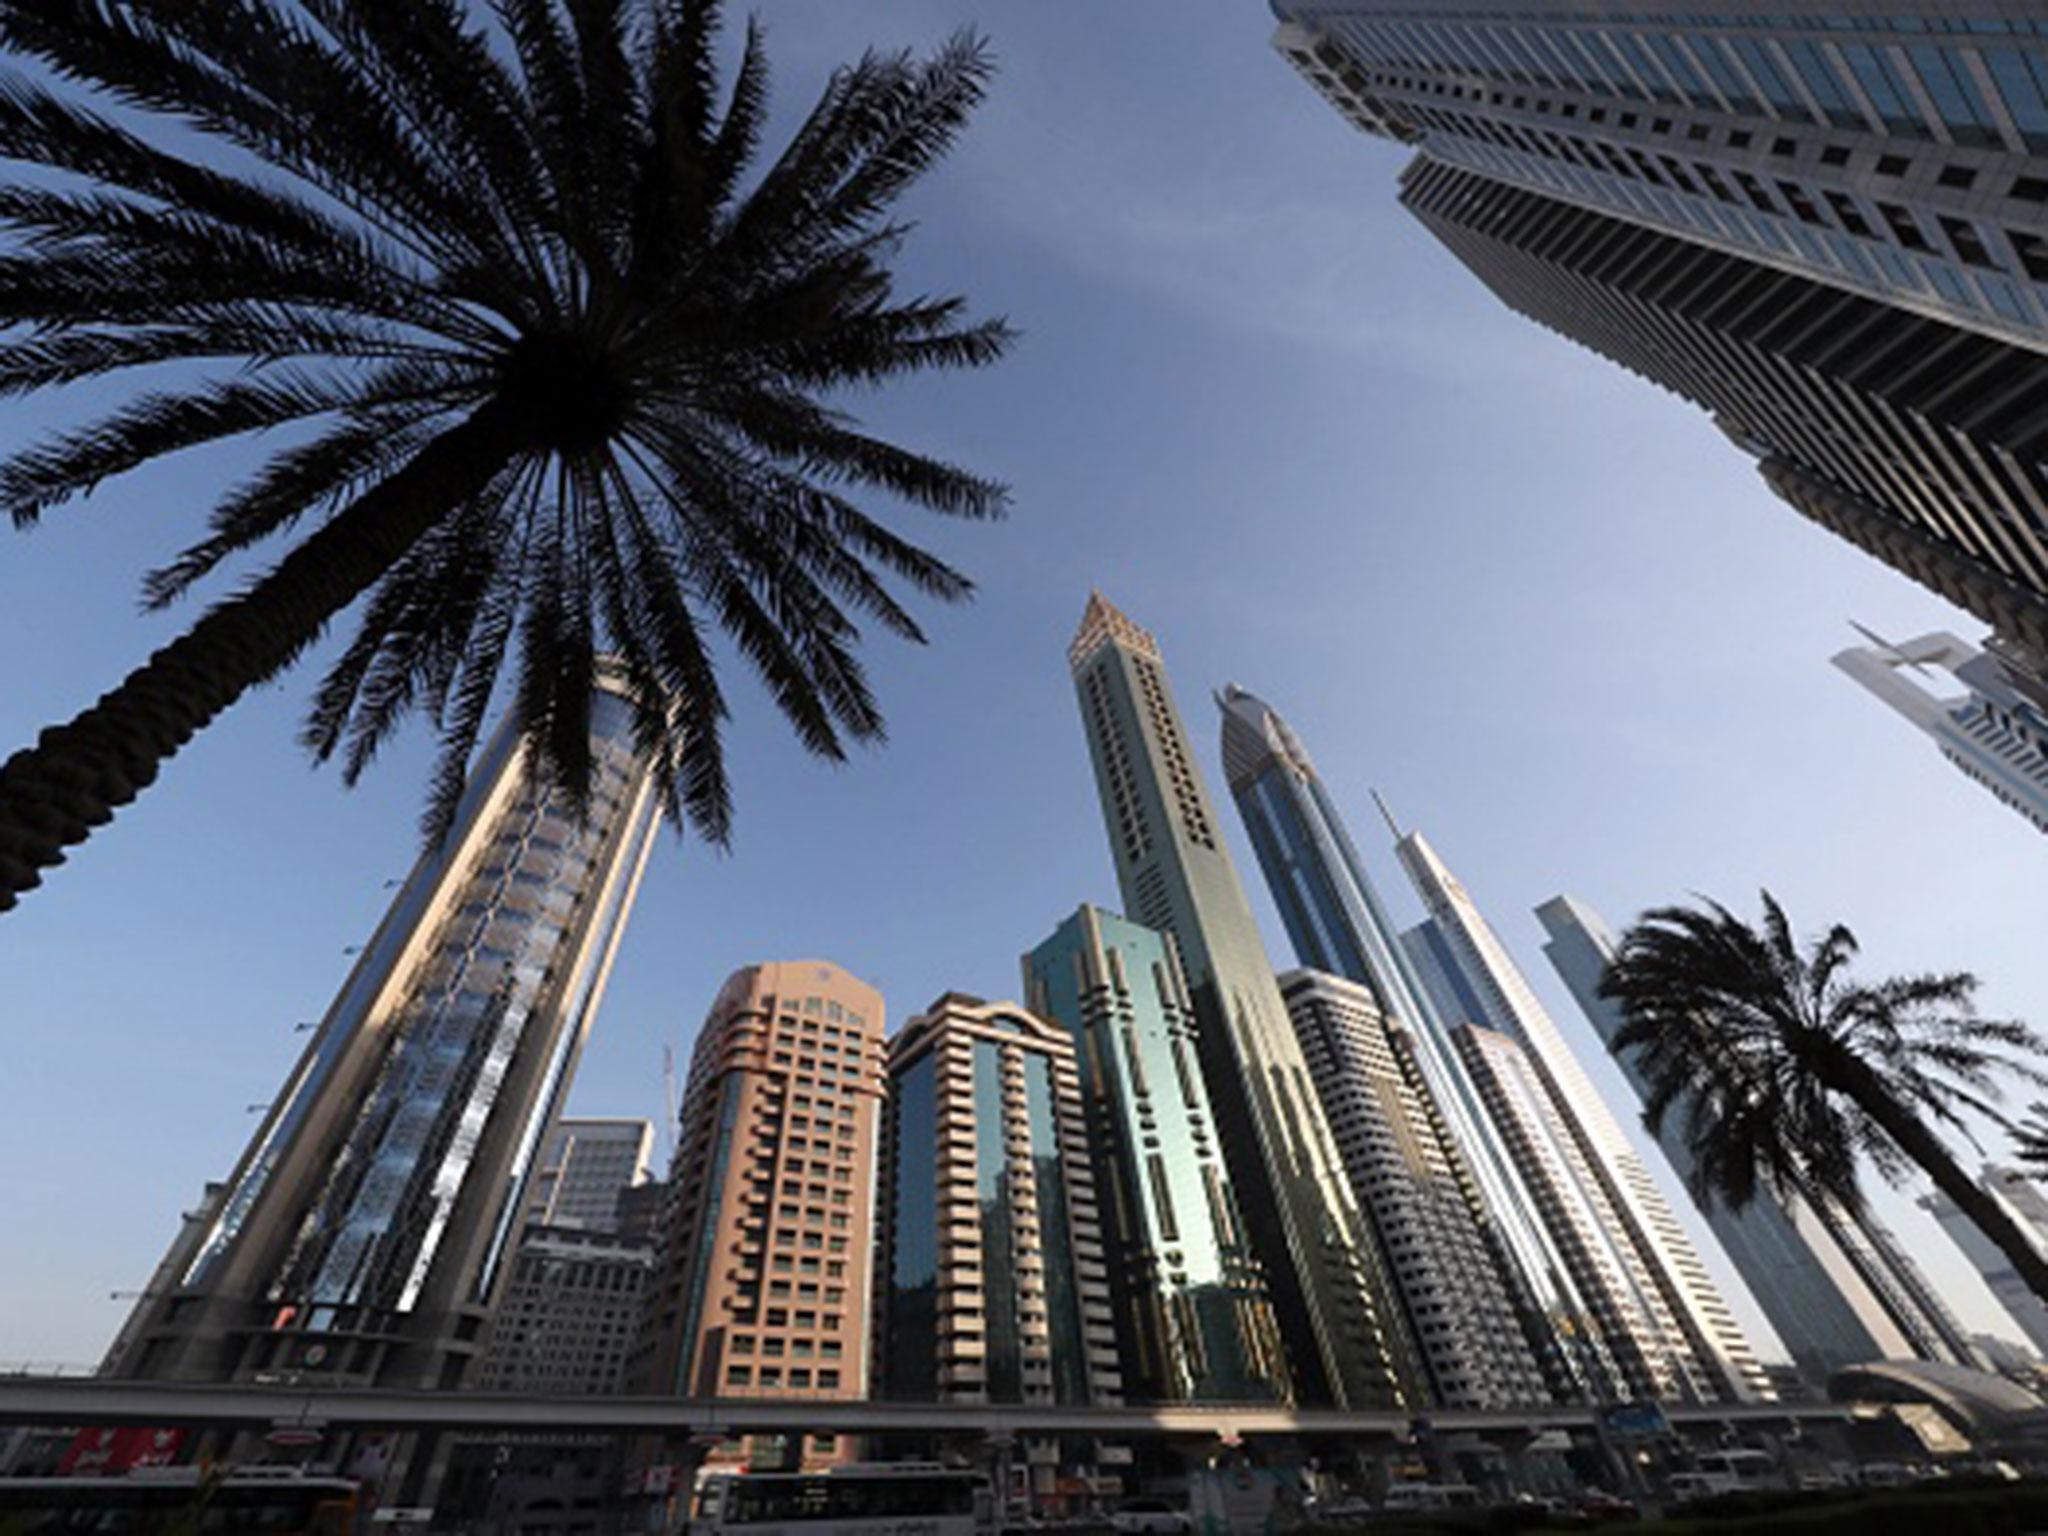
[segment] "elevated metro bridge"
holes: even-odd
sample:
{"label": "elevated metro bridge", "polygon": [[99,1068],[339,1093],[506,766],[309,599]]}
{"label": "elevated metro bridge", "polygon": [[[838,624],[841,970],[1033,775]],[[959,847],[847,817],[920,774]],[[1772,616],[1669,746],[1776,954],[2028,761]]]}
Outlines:
{"label": "elevated metro bridge", "polygon": [[[652,1435],[680,1439],[794,1432],[857,1434],[906,1433],[993,1439],[1074,1434],[1110,1438],[1212,1439],[1225,1443],[1271,1438],[1375,1439],[1407,1436],[1417,1416],[1402,1410],[1348,1411],[1292,1408],[1262,1404],[1156,1405],[1110,1408],[1028,1404],[991,1405],[788,1399],[537,1395],[335,1387],[286,1382],[206,1385],[119,1381],[102,1378],[0,1376],[0,1426],[138,1425],[222,1429],[262,1429],[280,1426],[471,1433]],[[1444,1411],[1425,1415],[1433,1432],[1511,1439],[1550,1430],[1595,1432],[1607,1410],[1591,1406],[1537,1406],[1503,1411]],[[1729,1428],[1789,1431],[1794,1425],[1844,1422],[1854,1405],[1757,1403],[1708,1407],[1666,1406],[1665,1417],[1678,1432],[1708,1434]]]}

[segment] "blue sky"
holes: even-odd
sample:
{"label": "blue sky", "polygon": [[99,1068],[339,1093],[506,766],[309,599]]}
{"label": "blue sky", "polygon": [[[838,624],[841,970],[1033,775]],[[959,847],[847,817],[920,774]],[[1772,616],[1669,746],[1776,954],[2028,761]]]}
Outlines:
{"label": "blue sky", "polygon": [[[930,615],[928,649],[877,640],[870,654],[892,741],[836,770],[805,759],[756,689],[737,689],[738,833],[728,855],[670,836],[658,849],[574,1095],[583,1112],[660,1115],[662,1046],[681,1058],[722,976],[752,959],[827,956],[881,986],[894,1024],[946,989],[1014,995],[1019,957],[1080,901],[1117,902],[1062,651],[1094,585],[1155,631],[1216,793],[1214,686],[1233,679],[1273,702],[1303,734],[1396,907],[1419,917],[1369,809],[1373,786],[1458,870],[1631,1122],[1634,1107],[1542,958],[1532,905],[1568,889],[1620,922],[1697,890],[1746,907],[1767,883],[1805,926],[1850,922],[1875,969],[1968,966],[1984,976],[1987,1008],[2048,1022],[2048,969],[2037,939],[2048,846],[1827,664],[1855,617],[1894,633],[1979,627],[1789,511],[1697,411],[1504,311],[1393,202],[1402,153],[1345,125],[1266,49],[1270,20],[1255,0],[846,5],[766,3],[784,107],[804,101],[831,63],[870,43],[929,45],[969,18],[993,36],[1004,74],[961,150],[918,196],[907,280],[1009,315],[1026,333],[1012,361],[987,375],[916,384],[862,405],[887,430],[1009,479],[1017,500],[1006,524],[963,528],[897,514],[979,578],[975,604]],[[298,1049],[293,1023],[320,1015],[412,855],[427,744],[410,735],[354,793],[292,745],[310,671],[248,698],[0,930],[0,1360],[93,1361],[122,1313],[107,1293],[140,1285],[203,1182],[223,1176]],[[245,452],[196,455],[102,492],[0,545],[0,753],[78,709],[187,617],[137,616],[135,578],[187,540]],[[1883,1208],[1974,1324],[2012,1331],[1930,1221],[1893,1196]],[[1233,815],[1225,816],[1277,964],[1292,963]],[[0,427],[8,443],[45,418],[13,406]]]}

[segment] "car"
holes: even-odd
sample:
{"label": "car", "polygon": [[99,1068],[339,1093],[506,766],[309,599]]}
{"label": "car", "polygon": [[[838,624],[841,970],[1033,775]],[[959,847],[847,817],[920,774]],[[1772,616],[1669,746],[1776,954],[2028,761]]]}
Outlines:
{"label": "car", "polygon": [[1109,1514],[1109,1528],[1120,1536],[1190,1536],[1193,1524],[1189,1510],[1158,1499],[1133,1499],[1125,1502]]}
{"label": "car", "polygon": [[1371,1519],[1377,1512],[1376,1506],[1363,1499],[1346,1497],[1313,1501],[1304,1512],[1313,1523],[1329,1525],[1356,1525]]}
{"label": "car", "polygon": [[1591,1488],[1582,1493],[1577,1502],[1578,1513],[1594,1523],[1615,1523],[1635,1521],[1641,1519],[1641,1511],[1633,1501],[1597,1488]]}

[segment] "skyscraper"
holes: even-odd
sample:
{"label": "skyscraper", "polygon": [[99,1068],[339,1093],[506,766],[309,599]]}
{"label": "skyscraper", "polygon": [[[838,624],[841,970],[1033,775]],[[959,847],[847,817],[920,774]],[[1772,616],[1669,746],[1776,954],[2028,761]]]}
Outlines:
{"label": "skyscraper", "polygon": [[[900,1030],[888,1046],[891,1089],[881,1156],[882,1234],[877,1263],[876,1372],[882,1397],[918,1401],[1116,1406],[1124,1399],[1122,1374],[1073,1038],[1066,1028],[1009,1004],[948,992]],[[1052,1507],[1062,1477],[1095,1474],[1093,1454],[1068,1441],[1027,1441],[1009,1495],[1023,1495],[1033,1508]]]}
{"label": "skyscraper", "polygon": [[2048,1249],[2048,1198],[2036,1180],[2010,1167],[1988,1163],[1981,1170],[1985,1184],[2038,1246]]}
{"label": "skyscraper", "polygon": [[[873,1172],[885,1078],[884,1005],[881,993],[834,964],[807,960],[753,964],[731,974],[714,1000],[697,1037],[681,1109],[663,1227],[662,1255],[634,1376],[640,1391],[683,1396],[863,1397],[867,1394],[875,1208]],[[797,1447],[776,1447],[776,1459],[814,1463],[836,1458],[842,1447],[829,1435]]]}
{"label": "skyscraper", "polygon": [[[1439,1006],[1516,1044],[1563,1143],[1559,1149],[1569,1170],[1589,1180],[1581,1195],[1594,1216],[1597,1235],[1611,1251],[1613,1274],[1629,1294],[1594,1304],[1632,1332],[1614,1348],[1640,1360],[1646,1379],[1687,1397],[1715,1402],[1762,1395],[1768,1389],[1760,1365],[1681,1225],[1568,1045],[1464,887],[1418,832],[1402,837],[1396,849],[1431,918],[1415,932],[1411,951],[1426,962],[1439,992]],[[1487,1049],[1467,1055],[1504,1068],[1506,1056],[1486,1041]],[[1593,1265],[1586,1272],[1597,1279],[1607,1268]]]}
{"label": "skyscraper", "polygon": [[[1959,1359],[1944,1325],[1912,1299],[1922,1283],[1902,1274],[1908,1261],[1888,1232],[1837,1207],[1817,1208],[1802,1199],[1763,1189],[1739,1212],[1718,1201],[1701,1212],[1805,1379],[1817,1387],[1843,1367],[1884,1358]],[[1615,936],[1597,913],[1578,899],[1560,895],[1540,905],[1535,912],[1550,938],[1544,950],[1598,1037],[1610,1045],[1623,1023],[1616,1005],[1599,994],[1599,981],[1619,949]],[[1682,1181],[1690,1181],[1695,1164],[1685,1140],[1686,1104],[1674,1104],[1659,1132],[1659,1144]],[[1640,1096],[1648,1084],[1633,1055],[1620,1055],[1617,1064]]]}
{"label": "skyscraper", "polygon": [[[1894,645],[1864,631],[1871,644],[1842,651],[1832,659],[1836,666],[1932,738],[1946,758],[2043,831],[2048,831],[2048,687],[1993,643],[1982,651],[1947,633],[1936,632]],[[1907,677],[1907,669],[1925,676],[1931,668],[1946,672],[1965,688],[1960,695],[1943,696]]]}
{"label": "skyscraper", "polygon": [[1696,1376],[1674,1346],[1675,1323],[1618,1241],[1620,1220],[1536,1066],[1518,1042],[1502,1032],[1462,1023],[1452,1030],[1452,1038],[1488,1109],[1538,1199],[1540,1209],[1581,1293],[1589,1299],[1592,1317],[1616,1365],[1620,1396],[1639,1400],[1696,1400],[1699,1394]]}
{"label": "skyscraper", "polygon": [[1985,1284],[2025,1337],[2038,1349],[2048,1348],[2048,1309],[2013,1268],[2009,1260],[1975,1227],[1966,1214],[1940,1191],[1934,1190],[1920,1197],[1918,1204],[1934,1218],[1983,1278]]}
{"label": "skyscraper", "polygon": [[1278,981],[1357,1198],[1384,1249],[1439,1407],[1480,1410],[1547,1401],[1551,1395],[1498,1262],[1475,1214],[1476,1194],[1462,1159],[1421,1077],[1414,1038],[1382,1009],[1375,992],[1359,983],[1317,971],[1295,970]]}
{"label": "skyscraper", "polygon": [[1339,812],[1300,739],[1277,712],[1249,692],[1230,684],[1219,692],[1222,758],[1229,788],[1299,962],[1309,969],[1338,975],[1370,988],[1390,1027],[1404,1030],[1425,1089],[1475,1181],[1475,1214],[1518,1314],[1523,1318],[1554,1397],[1612,1396],[1616,1375],[1560,1251],[1541,1220],[1535,1196],[1480,1100],[1476,1087],[1452,1046],[1447,1022],[1417,975]]}
{"label": "skyscraper", "polygon": [[1133,1401],[1256,1401],[1288,1398],[1290,1388],[1271,1300],[1224,1165],[1198,1061],[1195,1010],[1171,940],[1163,934],[1086,904],[1023,959],[1025,991],[1033,1013],[1064,1026],[1075,1042],[1108,1263],[1125,1397]]}
{"label": "skyscraper", "polygon": [[1707,408],[1780,496],[1805,515],[1964,607],[2035,658],[2048,653],[2048,287],[2048,45],[2030,15],[1955,15],[1908,0],[1864,0],[1822,11],[1698,13],[1656,0],[1627,13],[1593,13],[1551,0],[1520,0],[1506,8],[1440,0],[1418,9],[1386,0],[1274,0],[1279,52],[1358,127],[1420,148],[1403,177],[1402,202],[1509,306]]}
{"label": "skyscraper", "polygon": [[476,1385],[486,1391],[598,1395],[612,1395],[627,1389],[629,1362],[637,1346],[643,1295],[656,1258],[652,1244],[613,1232],[579,1227],[530,1226],[520,1241],[508,1282],[496,1306]]}
{"label": "skyscraper", "polygon": [[495,1306],[476,1385],[485,1390],[603,1394],[626,1390],[628,1363],[638,1344],[642,1294],[656,1258],[651,1232],[633,1192],[646,1190],[654,1126],[642,1118],[562,1118],[550,1129],[530,1182],[532,1191],[508,1281]]}
{"label": "skyscraper", "polygon": [[509,722],[481,753],[447,840],[418,861],[264,1118],[174,1282],[141,1300],[117,1374],[150,1379],[230,1382],[277,1370],[340,1384],[454,1388],[469,1380],[492,1304],[503,1284],[544,1132],[564,1100],[628,916],[656,821],[656,797],[635,746],[631,705],[607,685],[592,703],[593,780],[586,815],[535,777]]}
{"label": "skyscraper", "polygon": [[1296,1386],[1306,1399],[1359,1408],[1393,1402],[1406,1386],[1421,1394],[1425,1381],[1382,1261],[1359,1217],[1250,910],[1168,687],[1155,641],[1097,593],[1091,596],[1069,657],[1125,908],[1138,921],[1174,937],[1199,1027],[1202,1067],[1232,1183],[1272,1291]]}
{"label": "skyscraper", "polygon": [[643,1119],[565,1118],[550,1130],[537,1166],[527,1218],[531,1223],[614,1232],[621,1230],[621,1201],[648,1178],[654,1135],[653,1123]]}

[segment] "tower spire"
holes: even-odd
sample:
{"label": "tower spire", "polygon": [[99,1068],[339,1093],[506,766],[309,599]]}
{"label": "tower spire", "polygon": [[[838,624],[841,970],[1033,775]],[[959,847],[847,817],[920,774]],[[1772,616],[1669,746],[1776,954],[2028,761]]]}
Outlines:
{"label": "tower spire", "polygon": [[1400,828],[1386,801],[1375,788],[1369,792],[1373,801],[1396,841],[1400,841],[1405,835]]}

